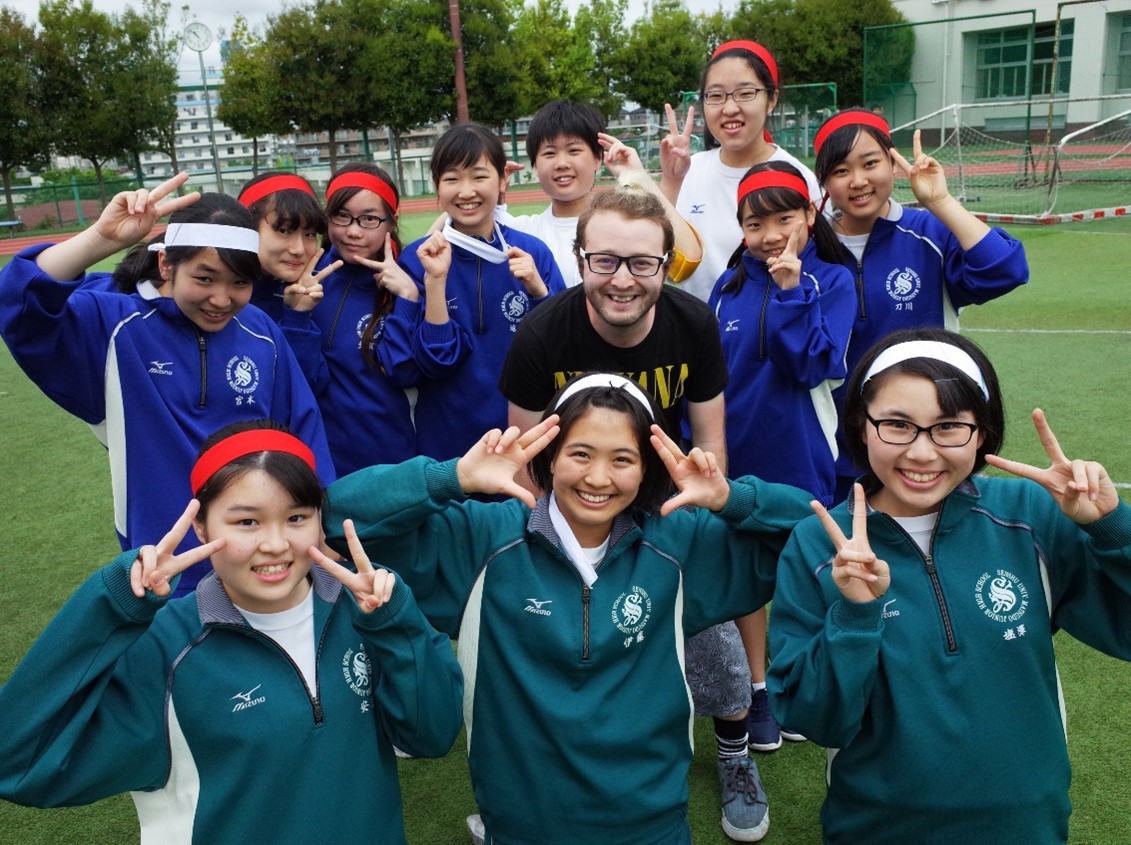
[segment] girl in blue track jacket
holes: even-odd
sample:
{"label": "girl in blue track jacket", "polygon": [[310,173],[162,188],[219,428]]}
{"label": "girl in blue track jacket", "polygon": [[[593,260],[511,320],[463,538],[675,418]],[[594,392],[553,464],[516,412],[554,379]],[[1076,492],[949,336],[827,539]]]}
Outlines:
{"label": "girl in blue track jacket", "polygon": [[507,425],[507,403],[497,386],[510,343],[525,314],[548,297],[565,289],[565,282],[551,251],[541,240],[498,223],[494,214],[505,185],[505,152],[498,136],[478,124],[461,124],[448,129],[436,144],[430,165],[439,203],[447,218],[443,229],[409,245],[401,259],[405,269],[418,285],[425,300],[422,319],[417,323],[413,354],[422,375],[416,409],[417,453],[443,461],[463,454],[487,428]]}
{"label": "girl in blue track jacket", "polygon": [[320,338],[315,354],[322,372],[310,382],[324,416],[330,447],[339,476],[373,464],[400,462],[416,455],[416,436],[410,405],[420,373],[413,359],[413,337],[422,307],[416,284],[395,261],[401,246],[397,230],[399,194],[388,173],[373,164],[356,163],[335,172],[327,188],[328,242],[331,248],[318,261],[324,294],[317,306],[302,315]]}
{"label": "girl in blue track jacket", "polygon": [[[968,211],[949,193],[942,165],[922,151],[919,131],[914,134],[912,163],[894,149],[889,126],[881,116],[860,108],[837,113],[824,122],[815,136],[815,173],[833,208],[833,227],[845,248],[843,260],[856,274],[857,311],[847,358],[847,371],[851,373],[864,353],[892,331],[921,327],[958,328],[958,313],[966,305],[986,303],[1028,282],[1029,271],[1022,244],[999,228],[991,228]],[[901,206],[892,196],[897,166],[907,177],[920,209]],[[842,440],[838,465],[839,500],[843,497],[856,474]],[[837,392],[838,407],[843,405],[843,392]]]}
{"label": "girl in blue track jacket", "polygon": [[[206,443],[191,473],[194,499],[159,543],[124,553],[91,576],[56,616],[0,691],[0,712],[13,715],[0,735],[0,798],[40,808],[85,804],[131,789],[145,843],[405,843],[394,745],[420,757],[447,753],[459,732],[462,679],[448,640],[426,622],[407,587],[386,570],[374,570],[347,526],[355,570],[349,570],[318,553],[322,491],[310,448],[270,420],[229,425]],[[192,596],[168,602],[170,587],[186,567],[210,555],[216,569]],[[204,544],[177,554],[190,525]]]}
{"label": "girl in blue track jacket", "polygon": [[714,288],[708,301],[717,316],[729,377],[725,392],[728,469],[732,476],[750,475],[803,488],[824,504],[831,506],[834,496],[837,416],[831,393],[846,378],[845,357],[855,312],[855,294],[849,270],[839,263],[840,248],[827,221],[814,210],[803,175],[787,163],[769,162],[751,167],[738,188],[738,219],[746,241]]}
{"label": "girl in blue track jacket", "polygon": [[[90,425],[109,452],[115,525],[123,549],[135,548],[175,523],[196,451],[209,434],[230,421],[269,417],[285,423],[316,451],[323,481],[335,478],[319,410],[288,345],[276,324],[258,309],[244,309],[259,271],[258,239],[249,213],[233,199],[219,194],[168,196],[188,178],[182,173],[153,190],[118,193],[92,227],[59,245],[26,249],[0,272],[0,333],[23,371],[52,400]],[[162,214],[174,213],[163,243],[137,247],[170,294],[153,299],[84,288],[83,269],[142,239]],[[208,568],[203,561],[180,579],[179,592],[189,592]]]}
{"label": "girl in blue track jacket", "polygon": [[[1068,835],[1070,773],[1064,710],[1052,639],[1058,629],[1118,659],[1131,659],[1131,515],[1100,463],[1067,460],[1040,410],[1032,418],[1052,464],[1045,470],[997,457],[1004,430],[1003,406],[996,375],[981,350],[963,337],[937,328],[898,332],[866,353],[849,384],[844,423],[855,459],[868,469],[849,500],[829,512],[814,502],[817,515],[798,525],[781,557],[771,630],[770,695],[779,718],[829,749],[828,792],[821,815],[825,843],[948,845],[963,842],[1002,845],[1065,845]],[[974,476],[987,463],[1021,478]]]}
{"label": "girl in blue track jacket", "polygon": [[[686,845],[690,840],[687,814],[692,708],[683,665],[684,637],[763,605],[772,596],[777,550],[795,521],[807,512],[802,491],[749,478],[727,482],[710,454],[694,448],[686,457],[654,422],[659,412],[644,391],[622,377],[596,373],[573,381],[557,394],[541,423],[522,435],[516,428],[488,431],[461,459],[438,463],[422,456],[399,466],[375,467],[346,477],[329,489],[325,526],[329,542],[345,549],[343,517],[352,517],[366,552],[407,580],[431,622],[455,638],[467,681],[464,709],[472,783],[490,844]],[[538,501],[513,478],[530,461],[534,483],[548,493]],[[507,494],[517,500],[485,502],[466,499],[470,493]],[[668,500],[672,480],[680,492]]]}

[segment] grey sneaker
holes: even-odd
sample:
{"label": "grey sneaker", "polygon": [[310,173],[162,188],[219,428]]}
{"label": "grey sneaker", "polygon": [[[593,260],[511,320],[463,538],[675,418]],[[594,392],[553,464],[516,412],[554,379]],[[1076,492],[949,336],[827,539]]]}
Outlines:
{"label": "grey sneaker", "polygon": [[741,842],[758,842],[766,836],[769,827],[768,804],[755,762],[748,757],[718,761],[718,772],[721,790],[723,830],[730,839]]}
{"label": "grey sneaker", "polygon": [[466,820],[469,832],[473,845],[484,845],[485,831],[484,825],[479,814],[469,815]]}

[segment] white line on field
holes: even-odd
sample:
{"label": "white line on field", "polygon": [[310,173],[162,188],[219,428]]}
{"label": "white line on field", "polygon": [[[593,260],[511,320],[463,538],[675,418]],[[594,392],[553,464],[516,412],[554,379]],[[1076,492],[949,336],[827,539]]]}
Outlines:
{"label": "white line on field", "polygon": [[1131,330],[1123,330],[1111,329],[1107,330],[1073,329],[1052,329],[988,328],[963,328],[962,333],[993,333],[1026,334],[1103,335],[1131,335]]}

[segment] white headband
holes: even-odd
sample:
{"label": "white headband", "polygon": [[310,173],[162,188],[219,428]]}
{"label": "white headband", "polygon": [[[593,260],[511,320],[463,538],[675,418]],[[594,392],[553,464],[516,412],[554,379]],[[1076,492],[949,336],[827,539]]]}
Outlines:
{"label": "white headband", "polygon": [[598,387],[611,387],[623,390],[642,405],[650,417],[654,420],[654,416],[651,404],[647,396],[638,385],[619,375],[604,373],[597,373],[584,376],[571,383],[561,394],[555,406],[556,411],[567,399],[583,390]]}
{"label": "white headband", "polygon": [[163,251],[171,247],[196,247],[227,248],[257,253],[259,249],[259,238],[257,230],[246,227],[204,223],[169,223],[162,242],[149,244],[148,251]]}
{"label": "white headband", "polygon": [[862,386],[879,373],[894,365],[910,359],[923,358],[939,361],[955,367],[978,385],[984,397],[989,400],[989,392],[980,368],[968,353],[952,345],[937,341],[908,341],[891,346],[879,354],[869,368],[863,381]]}

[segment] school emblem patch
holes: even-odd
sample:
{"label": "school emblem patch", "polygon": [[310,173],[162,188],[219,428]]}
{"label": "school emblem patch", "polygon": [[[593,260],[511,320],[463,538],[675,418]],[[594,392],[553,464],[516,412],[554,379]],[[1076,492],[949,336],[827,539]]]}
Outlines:
{"label": "school emblem patch", "polygon": [[524,293],[516,291],[508,291],[504,296],[501,302],[502,313],[510,323],[510,331],[514,332],[529,309],[529,300]]}
{"label": "school emblem patch", "polygon": [[921,289],[922,281],[918,273],[910,267],[894,268],[888,275],[885,281],[885,287],[888,294],[895,302],[905,303],[915,299]]}
{"label": "school emblem patch", "polygon": [[643,630],[649,622],[652,611],[652,601],[647,592],[641,587],[635,586],[630,591],[621,594],[613,604],[612,613],[612,621],[619,631],[626,635],[625,645],[626,649],[634,641],[639,642],[643,640]]}
{"label": "school emblem patch", "polygon": [[1018,577],[1007,571],[998,569],[992,574],[987,572],[979,577],[975,586],[975,600],[979,608],[990,618],[1001,623],[1014,623],[1021,619],[1026,613],[1029,603],[1028,590]]}
{"label": "school emblem patch", "polygon": [[357,649],[350,648],[346,650],[342,660],[342,674],[349,688],[356,694],[362,697],[367,697],[370,691],[371,681],[371,664],[367,654],[359,644]]}
{"label": "school emblem patch", "polygon": [[225,372],[227,380],[231,388],[237,393],[243,395],[254,393],[258,386],[260,378],[259,370],[255,362],[248,356],[233,356],[227,363]]}

